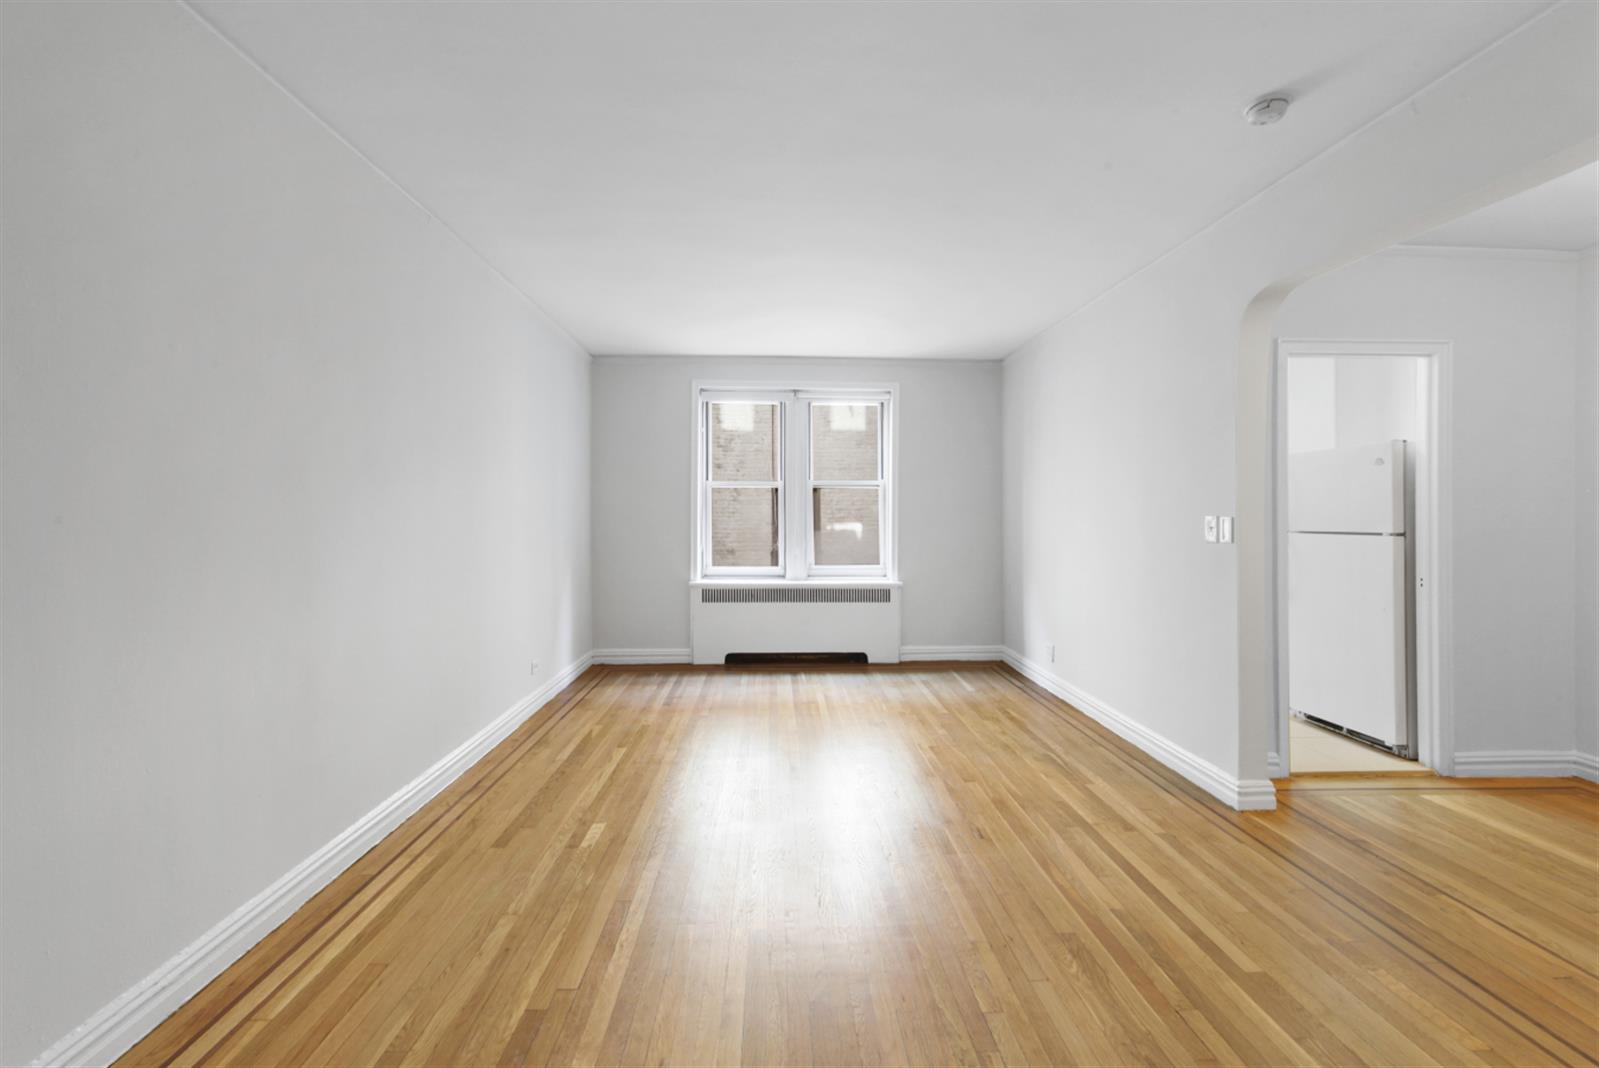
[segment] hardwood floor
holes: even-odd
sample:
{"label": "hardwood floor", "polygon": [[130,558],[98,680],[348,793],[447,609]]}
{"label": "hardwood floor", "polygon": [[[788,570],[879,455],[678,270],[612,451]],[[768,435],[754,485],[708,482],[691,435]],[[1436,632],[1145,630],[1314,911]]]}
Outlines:
{"label": "hardwood floor", "polygon": [[119,1065],[904,1064],[1576,1064],[1599,1058],[1599,789],[1575,780],[1322,780],[1283,791],[1278,812],[1236,815],[1006,668],[974,665],[849,670],[594,669],[126,1055]]}

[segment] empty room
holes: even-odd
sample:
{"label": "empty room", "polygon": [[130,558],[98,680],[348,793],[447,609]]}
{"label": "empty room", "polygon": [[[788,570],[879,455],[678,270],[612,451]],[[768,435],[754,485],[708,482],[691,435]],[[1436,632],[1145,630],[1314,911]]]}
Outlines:
{"label": "empty room", "polygon": [[1599,1065],[1599,0],[558,0],[4,0],[0,12],[0,1064],[21,1066],[1006,1065]]}

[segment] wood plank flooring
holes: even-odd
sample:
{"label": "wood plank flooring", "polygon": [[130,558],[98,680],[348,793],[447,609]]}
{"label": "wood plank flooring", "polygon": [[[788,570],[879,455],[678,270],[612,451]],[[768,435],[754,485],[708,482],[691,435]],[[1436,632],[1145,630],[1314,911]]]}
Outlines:
{"label": "wood plank flooring", "polygon": [[846,670],[594,669],[128,1053],[120,1065],[919,1064],[1581,1064],[1599,1059],[1599,790],[1575,780],[1328,780],[1294,785],[1276,813],[1234,814],[1007,668],[983,664]]}

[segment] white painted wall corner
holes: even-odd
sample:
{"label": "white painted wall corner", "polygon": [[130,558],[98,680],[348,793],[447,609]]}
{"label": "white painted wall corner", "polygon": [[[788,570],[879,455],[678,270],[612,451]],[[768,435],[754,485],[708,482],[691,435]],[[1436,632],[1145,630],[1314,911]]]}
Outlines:
{"label": "white painted wall corner", "polygon": [[34,1067],[59,1065],[92,1066],[109,1065],[289,917],[306,902],[528,720],[587,669],[593,657],[585,655],[524,698],[201,936],[38,1055]]}
{"label": "white painted wall corner", "polygon": [[1276,807],[1275,787],[1269,779],[1241,780],[1138,723],[1129,717],[1051,673],[1038,664],[1007,648],[1004,652],[1004,661],[1025,676],[1234,809],[1241,811],[1270,810]]}

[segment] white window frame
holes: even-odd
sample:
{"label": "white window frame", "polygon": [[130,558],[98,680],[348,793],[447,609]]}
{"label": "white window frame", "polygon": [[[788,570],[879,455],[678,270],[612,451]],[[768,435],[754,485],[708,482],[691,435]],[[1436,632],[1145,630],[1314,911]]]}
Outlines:
{"label": "white window frame", "polygon": [[[773,388],[771,384],[700,382],[693,383],[694,412],[693,465],[695,487],[691,581],[703,582],[751,580],[773,582],[897,582],[897,487],[894,474],[897,463],[897,385],[830,385],[810,384]],[[710,559],[710,490],[724,486],[768,486],[772,483],[724,483],[711,481],[708,434],[710,403],[725,401],[781,404],[781,476],[777,483],[779,517],[779,566],[774,568],[738,568],[713,566]],[[879,478],[875,480],[812,480],[810,434],[813,404],[872,403],[879,405]],[[816,565],[811,511],[814,487],[875,486],[879,491],[879,565]],[[789,493],[790,487],[803,488],[803,493]]]}
{"label": "white window frame", "polygon": [[[887,523],[887,452],[885,434],[889,406],[887,397],[840,396],[806,391],[796,395],[797,410],[802,411],[805,424],[806,501],[804,506],[806,526],[807,574],[813,576],[887,577],[888,542]],[[874,565],[821,565],[816,562],[815,526],[813,511],[816,488],[876,488],[878,495],[879,564]],[[874,405],[878,407],[878,478],[870,480],[816,479],[810,438],[817,406],[851,405]]]}
{"label": "white window frame", "polygon": [[[697,537],[699,574],[705,577],[752,577],[783,578],[787,558],[787,470],[789,466],[789,425],[791,415],[787,392],[732,391],[701,391],[698,401],[698,422],[696,456],[697,482],[699,487]],[[778,410],[778,455],[776,480],[713,480],[711,476],[709,445],[710,408],[712,403],[742,403],[775,404]],[[778,565],[771,567],[735,567],[714,565],[710,558],[711,508],[712,491],[719,488],[763,488],[777,490],[777,535]]]}

